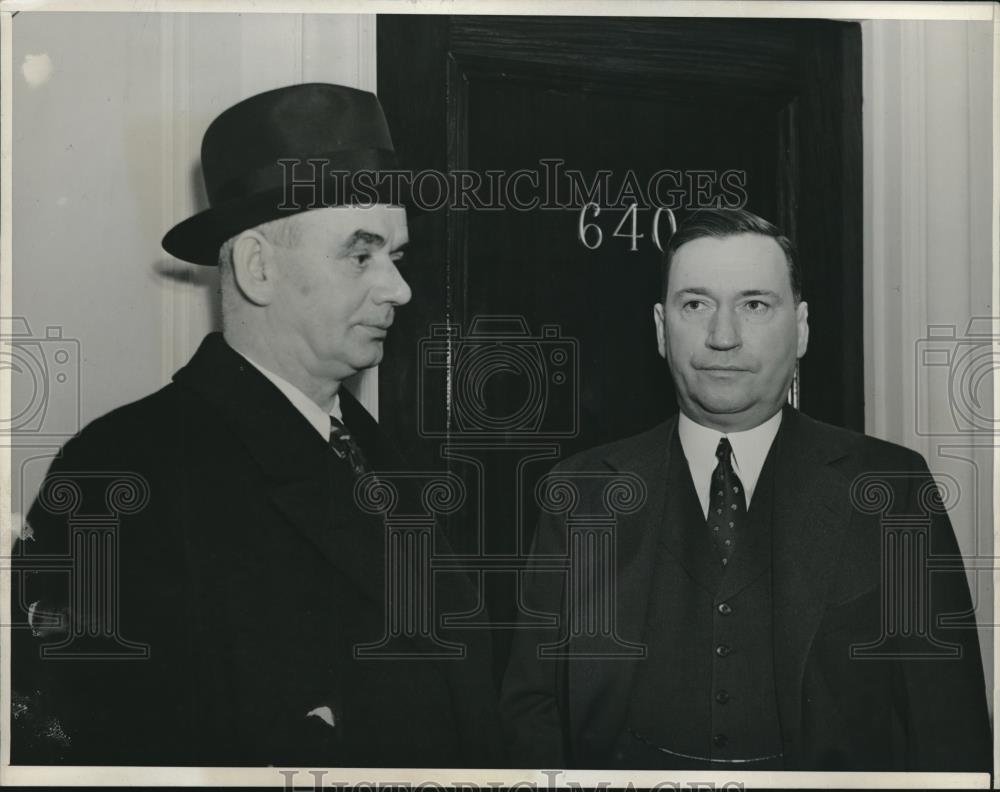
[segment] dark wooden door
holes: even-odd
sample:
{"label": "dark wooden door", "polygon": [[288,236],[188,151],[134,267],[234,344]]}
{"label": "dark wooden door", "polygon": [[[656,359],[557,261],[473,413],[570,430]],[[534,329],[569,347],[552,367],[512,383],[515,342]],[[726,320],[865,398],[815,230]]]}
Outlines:
{"label": "dark wooden door", "polygon": [[[585,246],[579,237],[581,202],[526,181],[521,192],[564,207],[511,208],[494,210],[446,208],[411,217],[412,251],[406,273],[415,297],[399,314],[380,375],[380,419],[416,465],[439,464],[443,445],[469,439],[511,452],[533,441],[556,449],[524,467],[529,484],[559,456],[648,429],[677,409],[671,382],[657,351],[651,310],[660,290],[660,253],[653,243],[650,195],[637,202],[634,251],[628,192],[618,207],[612,205],[629,179],[642,188],[663,169],[682,174],[660,185],[674,189],[678,216],[705,200],[735,201],[782,226],[798,247],[811,323],[810,349],[800,368],[800,406],[807,414],[835,424],[863,430],[862,355],[860,28],[857,24],[808,20],[711,20],[632,18],[384,16],[378,17],[378,89],[401,161],[410,170],[550,173],[555,159],[584,186],[610,171],[596,223],[604,237],[599,247],[592,227]],[[521,554],[527,537],[512,538],[508,526],[517,523],[531,534],[532,504],[515,504],[510,476],[494,473],[485,486],[491,490],[485,537],[468,549]],[[532,379],[512,359],[477,368],[468,362],[488,358],[490,332],[504,339],[509,352],[523,332],[525,354],[543,370]],[[495,619],[503,621],[515,610],[511,592],[498,582],[489,594]],[[545,402],[536,423],[513,420],[531,398]],[[497,420],[469,429],[469,407]],[[476,316],[497,318],[470,337]],[[661,214],[663,242],[669,229]]]}
{"label": "dark wooden door", "polygon": [[[692,205],[692,180],[701,178],[709,194],[721,195],[720,174],[745,173],[746,207],[782,225],[799,249],[812,331],[809,352],[801,366],[800,407],[815,418],[863,430],[861,281],[861,139],[860,30],[858,24],[822,21],[378,16],[378,88],[403,165],[413,170],[544,171],[543,161],[557,158],[589,184],[600,168],[614,172],[606,195],[616,196],[630,172],[643,187],[651,174],[666,169],[684,173],[682,204]],[[477,314],[524,316],[532,333],[549,324],[579,342],[579,435],[560,441],[566,452],[642,430],[676,410],[672,389],[655,348],[651,310],[659,289],[659,254],[651,240],[652,210],[638,212],[638,249],[632,252],[630,239],[611,236],[625,212],[608,209],[596,220],[605,235],[601,247],[589,251],[578,239],[579,204],[570,209],[440,210],[412,219],[413,254],[406,274],[414,288],[414,301],[401,312],[381,371],[380,418],[415,460],[432,458],[439,440],[420,439],[419,399],[438,397],[432,377],[421,380],[430,393],[420,393],[420,342],[431,326],[451,321],[465,334]],[[665,179],[661,194],[676,186]]]}

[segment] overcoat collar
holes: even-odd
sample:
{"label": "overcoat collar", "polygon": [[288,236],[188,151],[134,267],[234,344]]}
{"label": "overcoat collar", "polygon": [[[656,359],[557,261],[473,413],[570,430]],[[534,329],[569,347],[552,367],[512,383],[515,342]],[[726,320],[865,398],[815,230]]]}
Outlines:
{"label": "overcoat collar", "polygon": [[[336,458],[309,422],[265,376],[226,343],[220,332],[208,334],[189,363],[175,374],[174,381],[199,397],[218,413],[218,417],[245,447],[262,471],[268,497],[292,526],[315,544],[325,557],[372,599],[384,602],[384,531],[380,516],[363,514],[353,507],[353,480],[339,473]],[[345,420],[368,453],[390,468],[397,465],[385,458],[388,445],[381,440],[374,420],[346,390],[341,388],[341,405]]]}
{"label": "overcoat collar", "polygon": [[[175,382],[218,413],[218,420],[228,426],[262,470],[265,494],[292,527],[313,543],[332,566],[387,615],[390,605],[386,584],[386,526],[383,514],[365,514],[354,506],[354,479],[312,426],[265,376],[225,342],[220,332],[208,335],[190,362],[174,376]],[[461,636],[467,647],[457,644],[447,648],[469,654],[466,662],[440,664],[451,690],[453,706],[463,725],[461,735],[462,746],[477,763],[498,764],[497,756],[481,759],[498,742],[495,712],[483,710],[482,682],[490,653],[489,635],[473,631]],[[343,387],[340,392],[344,421],[358,441],[375,471],[386,475],[408,470],[403,460],[367,411]],[[477,606],[477,592],[460,572],[435,577],[434,600],[444,612],[470,613]],[[439,657],[443,648],[434,638],[416,634],[405,638],[422,657]],[[436,552],[450,552],[445,539],[437,532],[433,546]]]}
{"label": "overcoat collar", "polygon": [[[790,407],[785,407],[774,462],[773,522],[771,536],[775,673],[778,683],[778,705],[787,757],[794,755],[801,736],[802,681],[809,648],[823,613],[825,596],[843,535],[850,520],[849,481],[831,464],[851,452],[853,435],[824,426]],[[633,640],[643,633],[654,566],[656,540],[670,541],[665,521],[670,493],[666,484],[677,425],[677,416],[638,438],[634,444],[615,444],[603,460],[610,469],[635,473],[648,485],[648,507],[619,519],[618,573],[619,597],[618,623],[622,637]],[[624,719],[635,667],[633,662],[603,663],[605,672],[619,678],[605,681],[603,687],[616,693],[600,697],[607,702],[616,698],[623,702],[619,716]],[[575,675],[584,684],[593,684],[594,674]],[[612,730],[621,725],[610,717]]]}

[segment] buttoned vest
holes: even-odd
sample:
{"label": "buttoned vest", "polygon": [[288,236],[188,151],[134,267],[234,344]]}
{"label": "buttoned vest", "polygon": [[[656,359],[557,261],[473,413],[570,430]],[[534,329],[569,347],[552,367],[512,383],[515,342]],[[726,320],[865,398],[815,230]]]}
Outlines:
{"label": "buttoned vest", "polygon": [[723,566],[708,529],[678,435],[674,433],[669,466],[665,521],[662,525],[643,639],[648,648],[647,658],[639,663],[626,724],[616,746],[615,761],[623,767],[658,769],[768,770],[782,768],[780,731],[773,660],[771,579],[771,527],[775,457],[780,437],[776,437],[766,460],[749,507],[746,524],[728,568]]}

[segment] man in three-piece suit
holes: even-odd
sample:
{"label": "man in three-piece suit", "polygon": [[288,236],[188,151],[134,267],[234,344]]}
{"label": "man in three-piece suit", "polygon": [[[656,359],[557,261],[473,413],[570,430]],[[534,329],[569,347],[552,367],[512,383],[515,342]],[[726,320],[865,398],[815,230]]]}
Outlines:
{"label": "man in three-piece suit", "polygon": [[[461,635],[465,657],[439,660],[429,646],[395,645],[408,658],[360,657],[353,650],[384,638],[387,612],[386,535],[381,517],[356,506],[355,485],[368,471],[400,471],[403,465],[375,422],[342,385],[347,377],[378,364],[394,312],[412,296],[397,266],[408,238],[406,210],[397,204],[349,205],[328,179],[393,167],[393,148],[379,103],[373,94],[333,85],[309,84],[275,90],[249,98],[222,113],[204,134],[202,162],[211,208],[174,227],[163,240],[167,251],[192,263],[221,266],[222,332],[208,335],[190,362],[159,392],[100,417],[70,441],[53,464],[30,515],[21,549],[28,568],[43,558],[75,557],[75,597],[66,575],[34,571],[13,594],[36,633],[18,632],[14,689],[37,693],[51,719],[47,760],[83,764],[387,766],[494,766],[499,764],[499,722],[492,693],[488,635]],[[98,538],[117,561],[102,602],[86,601],[102,562],[75,545],[111,508],[120,524]],[[467,612],[477,604],[469,582],[455,574],[435,578],[438,609]],[[35,762],[46,744],[35,734],[15,735],[13,761]],[[434,550],[447,553],[447,542],[435,529]],[[287,168],[292,160],[312,170]]]}
{"label": "man in three-piece suit", "polygon": [[[577,455],[556,468],[560,479],[576,482],[578,513],[602,513],[601,478],[628,473],[640,477],[648,493],[641,508],[617,518],[614,575],[592,577],[590,601],[615,604],[615,639],[624,647],[646,647],[602,657],[590,650],[593,636],[569,631],[577,596],[550,564],[527,572],[525,603],[532,611],[558,614],[562,629],[524,629],[516,635],[500,704],[514,765],[736,770],[906,770],[989,771],[991,743],[982,666],[971,600],[956,541],[927,466],[919,455],[905,448],[813,420],[786,404],[797,360],[806,352],[809,323],[792,246],[773,225],[746,211],[696,211],[673,237],[665,254],[664,292],[654,311],[660,353],[670,365],[681,413],[644,434]],[[540,559],[567,554],[568,519],[546,514],[538,525],[532,553]],[[922,552],[953,559],[951,570],[928,573]],[[562,656],[538,650],[568,641]]]}

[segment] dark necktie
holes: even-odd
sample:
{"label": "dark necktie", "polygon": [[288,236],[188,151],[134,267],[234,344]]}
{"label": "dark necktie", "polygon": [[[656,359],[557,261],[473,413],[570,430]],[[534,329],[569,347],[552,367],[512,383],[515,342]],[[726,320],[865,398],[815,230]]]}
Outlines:
{"label": "dark necktie", "polygon": [[331,429],[329,443],[330,447],[339,459],[346,460],[355,476],[360,476],[369,471],[367,462],[361,449],[345,425],[340,420],[330,415]]}
{"label": "dark necktie", "polygon": [[734,550],[737,533],[746,520],[746,500],[743,486],[732,465],[732,448],[727,438],[722,437],[717,447],[716,456],[719,461],[712,475],[709,502],[708,523],[724,566],[728,564]]}

